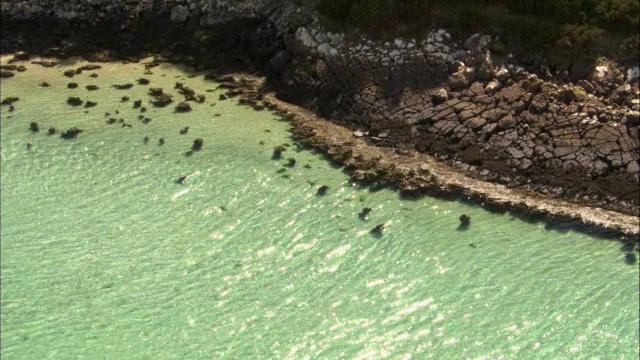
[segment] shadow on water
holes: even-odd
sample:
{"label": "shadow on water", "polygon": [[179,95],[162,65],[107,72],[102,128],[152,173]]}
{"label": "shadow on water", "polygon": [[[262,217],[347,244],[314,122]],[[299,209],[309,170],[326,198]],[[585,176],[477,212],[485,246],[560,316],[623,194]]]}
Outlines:
{"label": "shadow on water", "polygon": [[[605,228],[598,226],[586,224],[579,220],[567,217],[556,217],[552,218],[544,214],[508,208],[497,204],[486,203],[481,200],[472,199],[452,193],[442,193],[438,191],[429,190],[423,191],[401,191],[396,189],[401,200],[406,201],[417,201],[425,197],[430,197],[443,201],[457,201],[469,206],[487,211],[493,214],[502,215],[509,213],[512,219],[525,222],[529,224],[544,224],[544,229],[549,232],[553,232],[563,234],[573,231],[593,237],[601,240],[614,241],[621,243],[620,249],[625,255],[625,263],[631,265],[637,264],[637,254],[640,254],[640,236],[627,235],[618,230]],[[462,216],[457,231],[465,231],[469,229],[470,225],[470,221],[463,221]]]}

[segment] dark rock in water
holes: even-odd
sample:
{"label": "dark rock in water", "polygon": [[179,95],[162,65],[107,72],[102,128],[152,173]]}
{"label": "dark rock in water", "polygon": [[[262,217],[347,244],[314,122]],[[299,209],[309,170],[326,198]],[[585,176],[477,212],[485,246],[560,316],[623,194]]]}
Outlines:
{"label": "dark rock in water", "polygon": [[122,125],[123,129],[125,127],[132,128],[132,125],[131,124],[123,123]]}
{"label": "dark rock in water", "polygon": [[151,82],[148,79],[144,78],[140,78],[136,80],[139,85],[147,85]]}
{"label": "dark rock in water", "polygon": [[322,186],[318,188],[316,195],[318,196],[322,196],[326,195],[327,192],[329,188],[327,185],[322,185]]}
{"label": "dark rock in water", "polygon": [[274,160],[278,160],[281,159],[282,155],[283,152],[286,151],[286,148],[282,146],[276,146],[274,149],[272,156],[273,161]]}
{"label": "dark rock in water", "polygon": [[33,61],[30,63],[37,65],[39,65],[46,68],[50,68],[55,66],[58,65],[58,62],[49,61],[45,61],[37,60],[38,61]]}
{"label": "dark rock in water", "polygon": [[27,143],[27,150],[32,150],[32,143]]}
{"label": "dark rock in water", "polygon": [[88,91],[95,91],[99,89],[99,87],[95,85],[87,85],[86,88]]}
{"label": "dark rock in water", "polygon": [[16,69],[18,72],[22,72],[26,71],[26,67],[23,65],[21,65],[16,68]]}
{"label": "dark rock in water", "polygon": [[366,207],[361,210],[361,211],[358,215],[361,220],[365,220],[367,216],[372,210],[371,208]]}
{"label": "dark rock in water", "polygon": [[16,65],[0,65],[0,70],[4,70],[15,71],[17,67]]}
{"label": "dark rock in water", "polygon": [[145,111],[147,110],[146,107],[141,107],[140,110],[141,113],[147,112]]}
{"label": "dark rock in water", "polygon": [[188,125],[187,127],[186,127],[182,129],[181,129],[179,133],[185,135],[183,134],[187,134],[189,129]]}
{"label": "dark rock in water", "polygon": [[67,130],[67,131],[61,134],[61,136],[63,139],[67,139],[67,140],[76,138],[83,130],[80,129],[76,127],[74,127]]}
{"label": "dark rock in water", "polygon": [[185,152],[185,156],[188,157],[192,156],[194,152],[193,150],[188,150],[190,151]]}
{"label": "dark rock in water", "polygon": [[140,108],[142,103],[142,100],[136,100],[135,102],[134,100],[134,104],[133,108]]}
{"label": "dark rock in water", "polygon": [[372,229],[371,228],[370,233],[377,236],[381,236],[386,229],[386,225],[383,223],[381,224],[379,224]]}
{"label": "dark rock in water", "polygon": [[56,133],[56,129],[53,127],[52,127],[48,129],[48,135],[54,135]]}
{"label": "dark rock in water", "polygon": [[184,184],[188,178],[188,176],[183,176],[179,178],[176,181],[177,184]]}
{"label": "dark rock in water", "polygon": [[294,167],[296,164],[296,160],[293,158],[289,158],[288,161],[287,166],[290,167]]}
{"label": "dark rock in water", "polygon": [[159,96],[164,95],[163,90],[162,88],[150,88],[148,92],[150,96],[154,97],[158,97]]}
{"label": "dark rock in water", "polygon": [[460,223],[458,230],[467,230],[470,225],[471,218],[467,215],[465,214],[463,214],[459,217]]}
{"label": "dark rock in water", "polygon": [[75,89],[78,88],[79,85],[76,83],[72,82],[67,84],[67,88],[71,89]]}
{"label": "dark rock in water", "polygon": [[15,110],[15,106],[14,105],[10,105],[9,108],[9,112],[13,112]]}
{"label": "dark rock in water", "polygon": [[177,82],[174,88],[178,90],[178,92],[184,96],[186,100],[191,101],[195,101],[196,99],[195,95],[196,95],[194,90],[185,86],[181,82]]}
{"label": "dark rock in water", "polygon": [[201,149],[203,145],[204,140],[201,138],[196,138],[193,143],[192,148],[193,151],[197,151],[201,150]]}
{"label": "dark rock in water", "polygon": [[1,103],[0,104],[3,105],[10,105],[15,102],[20,100],[19,99],[18,97],[8,97],[4,99],[3,99]]}
{"label": "dark rock in water", "polygon": [[138,116],[138,120],[142,120],[144,117],[144,115],[140,114]]}
{"label": "dark rock in water", "polygon": [[20,61],[26,61],[30,59],[31,59],[31,55],[28,53],[24,52],[20,52],[16,54],[15,54],[12,59],[9,60],[9,63],[12,63]]}
{"label": "dark rock in water", "polygon": [[10,78],[14,76],[15,74],[13,72],[6,70],[0,70],[0,78]]}
{"label": "dark rock in water", "polygon": [[97,104],[96,102],[88,101],[87,101],[85,105],[85,108],[88,108],[96,106]]}
{"label": "dark rock in water", "polygon": [[152,120],[152,119],[145,117],[143,120],[143,124],[147,124],[151,122]]}
{"label": "dark rock in water", "polygon": [[39,86],[43,87],[47,87],[52,86],[47,82],[41,82],[43,83],[39,83]]}
{"label": "dark rock in water", "polygon": [[87,71],[96,70],[101,68],[101,66],[96,64],[89,64],[82,66],[77,69],[76,72],[80,71],[81,72],[85,70]]}
{"label": "dark rock in water", "polygon": [[625,263],[631,265],[635,264],[637,261],[636,255],[632,253],[629,253],[625,254]]}
{"label": "dark rock in water", "polygon": [[92,78],[97,78],[98,76],[98,74],[94,73],[88,76]]}
{"label": "dark rock in water", "polygon": [[181,102],[183,103],[180,103],[176,106],[175,111],[178,112],[182,113],[184,112],[188,112],[192,110],[191,106],[187,103],[185,102]]}
{"label": "dark rock in water", "polygon": [[130,98],[126,96],[124,96],[121,98],[121,102],[126,102],[130,100]]}
{"label": "dark rock in water", "polygon": [[117,119],[115,118],[109,118],[107,121],[108,124],[112,124],[116,123]]}
{"label": "dark rock in water", "polygon": [[118,121],[118,122],[123,123],[124,121],[123,117],[122,119],[121,117]]}
{"label": "dark rock in water", "polygon": [[70,78],[76,75],[76,71],[74,70],[68,70],[64,72],[63,75]]}
{"label": "dark rock in water", "polygon": [[163,145],[165,144],[165,140],[162,138],[160,138],[159,141],[158,145],[159,143],[159,145]]}
{"label": "dark rock in water", "polygon": [[117,84],[113,85],[113,87],[119,90],[124,90],[129,89],[133,87],[133,84],[131,83],[128,83],[124,84]]}
{"label": "dark rock in water", "polygon": [[196,97],[195,101],[198,103],[202,103],[206,100],[206,96],[202,94],[198,94]]}
{"label": "dark rock in water", "polygon": [[145,144],[149,144],[148,143],[150,140],[151,139],[147,136],[145,136],[143,140]]}
{"label": "dark rock in water", "polygon": [[226,100],[227,98],[227,96],[223,94],[220,94],[219,96],[219,100]]}
{"label": "dark rock in water", "polygon": [[38,132],[39,132],[39,126],[37,122],[31,122],[30,125],[30,129],[33,133]]}
{"label": "dark rock in water", "polygon": [[171,95],[167,94],[161,94],[154,97],[156,98],[151,102],[155,107],[164,107],[168,105],[173,102],[172,97]]}
{"label": "dark rock in water", "polygon": [[79,106],[83,104],[83,100],[82,100],[78,97],[69,97],[67,101],[67,105],[68,104],[72,106]]}

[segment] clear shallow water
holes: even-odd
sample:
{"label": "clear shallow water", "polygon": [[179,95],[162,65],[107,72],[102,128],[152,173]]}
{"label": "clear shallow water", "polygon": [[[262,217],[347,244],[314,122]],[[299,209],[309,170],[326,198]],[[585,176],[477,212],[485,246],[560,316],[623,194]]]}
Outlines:
{"label": "clear shallow water", "polygon": [[[2,97],[18,96],[15,113],[2,106],[1,131],[2,198],[1,251],[2,358],[10,358],[386,358],[638,358],[639,295],[638,266],[625,264],[619,243],[599,240],[577,232],[559,232],[465,204],[428,198],[408,202],[389,190],[373,192],[352,185],[345,174],[311,151],[298,151],[287,135],[288,124],[274,115],[238,106],[233,100],[219,102],[215,84],[167,65],[151,69],[154,75],[145,75],[143,64],[111,65],[67,79],[61,73],[82,63],[50,69],[27,64],[28,70],[2,82]],[[161,87],[178,99],[182,98],[173,87],[178,80],[208,97],[189,114],[173,114],[173,105],[159,110],[148,104],[147,87]],[[86,131],[69,141],[45,133],[51,125],[62,131],[74,125]],[[152,85],[117,91],[109,85],[130,82],[144,76]],[[144,126],[131,103],[142,98],[152,122]],[[66,105],[69,95],[99,103],[88,109]],[[105,124],[105,111],[132,124],[132,128]],[[204,148],[190,157],[183,156],[197,136],[204,139]],[[274,145],[291,144],[281,161],[270,160]],[[472,221],[469,231],[456,231],[460,213],[470,214]],[[385,222],[389,228],[380,239],[369,234],[370,228]],[[374,208],[367,221],[361,221],[357,214],[364,206]],[[278,174],[289,156],[297,160],[296,166]],[[39,121],[41,133],[28,132],[30,121]],[[321,184],[331,187],[325,197],[314,195]],[[183,186],[174,181],[184,175],[192,175]],[[96,92],[83,89],[88,83],[100,86]],[[66,89],[67,82],[78,82],[79,89]],[[47,89],[36,85],[44,80],[53,85]],[[187,135],[178,134],[185,125],[190,127]],[[163,147],[156,144],[161,136],[167,141]],[[121,104],[121,96],[132,98]]]}

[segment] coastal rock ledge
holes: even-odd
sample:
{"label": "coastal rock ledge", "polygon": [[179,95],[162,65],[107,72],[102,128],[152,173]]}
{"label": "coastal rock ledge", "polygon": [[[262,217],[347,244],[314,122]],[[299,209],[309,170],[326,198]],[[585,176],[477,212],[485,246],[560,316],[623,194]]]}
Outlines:
{"label": "coastal rock ledge", "polygon": [[[305,136],[318,131],[299,124],[296,137],[325,151],[354,170],[354,179],[387,178],[406,192],[437,188],[477,196],[477,191],[502,195],[480,197],[489,202],[510,204],[511,208],[535,208],[548,215],[570,217],[633,234],[639,234],[640,187],[640,97],[638,64],[620,64],[601,58],[587,77],[570,82],[552,73],[543,63],[527,66],[500,49],[499,40],[480,33],[465,39],[454,39],[446,29],[434,29],[419,38],[375,41],[362,35],[337,33],[327,30],[313,11],[286,0],[177,0],[153,1],[103,0],[35,1],[1,0],[0,9],[2,23],[1,42],[2,54],[21,52],[52,56],[82,55],[95,60],[125,59],[135,60],[153,53],[172,61],[188,62],[200,69],[217,67],[217,72],[235,73],[248,70],[267,79],[259,87],[236,85],[245,92],[246,101],[268,101],[282,110],[294,103],[287,113],[306,111],[350,135],[339,145],[328,145],[332,138]],[[550,208],[544,204],[567,204],[565,208]],[[419,159],[424,165],[407,166]]]}

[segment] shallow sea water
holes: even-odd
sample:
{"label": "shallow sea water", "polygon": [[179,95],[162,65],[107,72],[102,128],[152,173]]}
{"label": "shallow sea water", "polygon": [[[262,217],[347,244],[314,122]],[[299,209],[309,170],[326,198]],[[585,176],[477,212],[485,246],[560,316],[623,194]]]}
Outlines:
{"label": "shallow sea water", "polygon": [[[431,198],[404,200],[391,190],[372,191],[353,185],[345,174],[318,154],[297,148],[288,135],[289,124],[268,111],[260,112],[238,105],[236,100],[219,101],[216,84],[183,68],[165,64],[151,69],[152,75],[144,75],[144,64],[102,64],[102,69],[87,71],[70,79],[61,74],[85,63],[70,61],[51,69],[25,63],[28,70],[2,82],[2,98],[18,96],[13,113],[1,106],[2,219],[1,228],[1,355],[3,359],[82,358],[378,359],[383,358],[519,359],[574,358],[638,359],[640,290],[638,264],[626,264],[618,242],[602,240],[573,230],[548,230],[543,223],[524,222],[508,213],[498,214],[464,203]],[[192,104],[192,113],[173,113],[174,104],[162,109],[149,105],[148,87],[160,87],[181,100],[173,85],[179,81],[208,97],[203,104]],[[93,109],[66,105],[69,95],[99,103]],[[141,98],[151,122],[143,125],[131,103]],[[84,130],[75,140],[63,140],[58,133],[74,125]],[[282,160],[271,160],[273,146],[289,143]],[[185,156],[196,136],[205,139],[202,151]],[[456,230],[462,212],[473,218],[468,231]],[[372,236],[368,231],[380,222],[389,226],[381,237]],[[133,127],[105,123],[109,117],[122,118]],[[357,216],[363,207],[374,208],[366,221]],[[135,83],[130,90],[115,90],[111,84]],[[327,196],[315,196],[319,185],[329,185]],[[39,134],[28,131],[32,120],[40,124]],[[134,81],[143,76],[152,82],[144,87]],[[289,157],[296,158],[295,168],[284,167]],[[59,131],[55,136],[45,134],[52,125]],[[99,85],[97,92],[84,89],[87,84]],[[77,90],[65,87],[69,81],[79,83]],[[180,176],[190,176],[184,184],[175,183]],[[42,81],[50,82],[51,88],[37,86]],[[178,134],[187,125],[188,135]]]}

